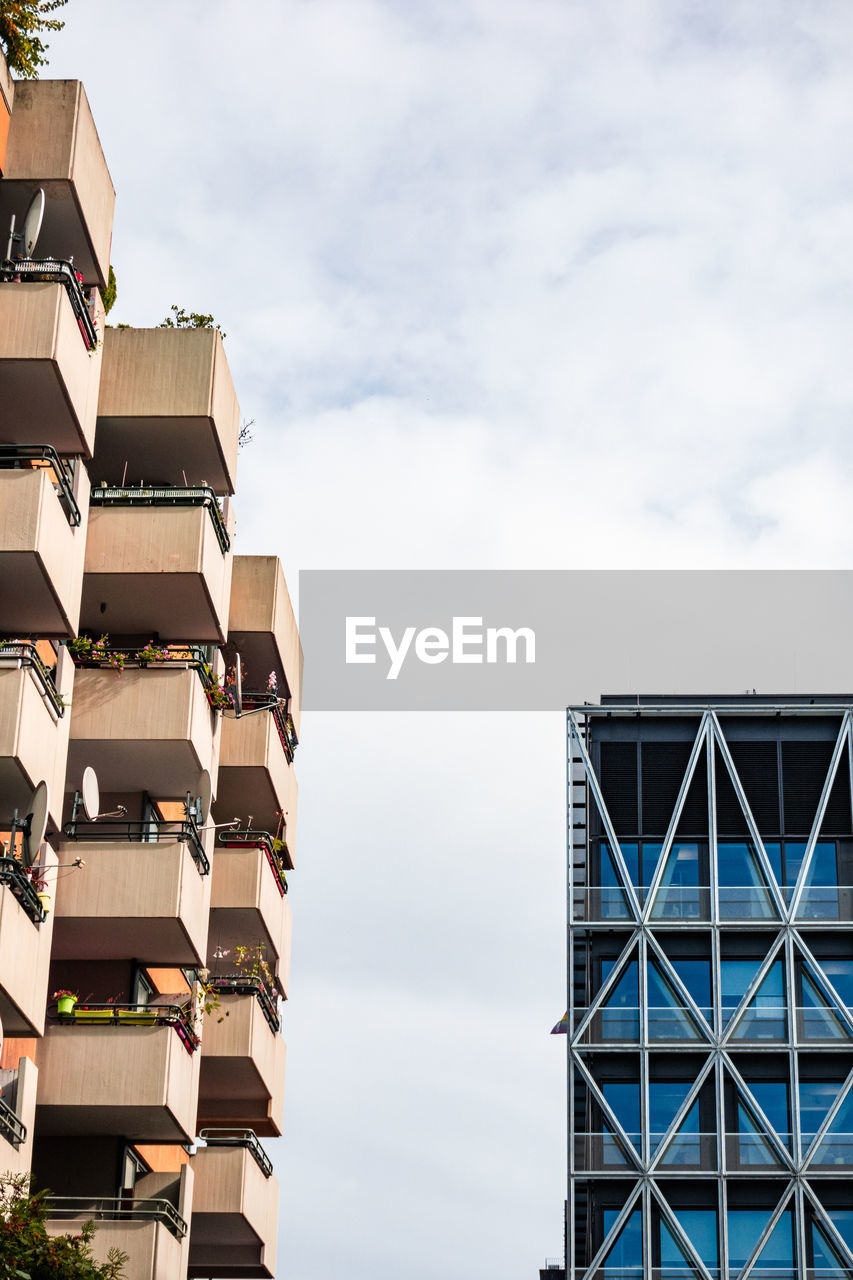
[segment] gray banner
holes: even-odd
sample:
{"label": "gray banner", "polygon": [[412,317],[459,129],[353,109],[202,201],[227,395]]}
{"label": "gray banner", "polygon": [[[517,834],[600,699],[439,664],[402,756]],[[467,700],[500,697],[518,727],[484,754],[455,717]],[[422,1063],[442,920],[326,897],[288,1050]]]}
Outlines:
{"label": "gray banner", "polygon": [[303,706],[309,710],[552,710],[608,694],[839,694],[853,690],[850,649],[853,632],[853,576],[850,571],[649,571],[302,571],[299,578],[300,628],[305,656]]}

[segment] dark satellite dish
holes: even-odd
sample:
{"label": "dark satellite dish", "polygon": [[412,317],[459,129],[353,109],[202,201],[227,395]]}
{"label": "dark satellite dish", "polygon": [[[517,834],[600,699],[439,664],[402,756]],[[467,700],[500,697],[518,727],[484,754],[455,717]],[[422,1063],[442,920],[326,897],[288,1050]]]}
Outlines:
{"label": "dark satellite dish", "polygon": [[81,795],[83,811],[87,821],[94,822],[99,815],[100,797],[98,781],[95,771],[91,766],[87,766],[83,774],[81,789]]}
{"label": "dark satellite dish", "polygon": [[38,855],[47,827],[49,804],[49,790],[47,782],[41,781],[33,792],[22,828],[22,857],[25,867],[32,867]]}

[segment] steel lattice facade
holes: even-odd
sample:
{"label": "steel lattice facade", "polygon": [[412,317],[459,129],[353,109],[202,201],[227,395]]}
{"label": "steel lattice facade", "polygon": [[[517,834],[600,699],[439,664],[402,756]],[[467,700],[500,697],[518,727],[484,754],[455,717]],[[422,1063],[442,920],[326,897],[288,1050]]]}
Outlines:
{"label": "steel lattice facade", "polygon": [[853,1271],[853,700],[792,700],[783,704],[756,699],[610,700],[569,710],[568,1063],[569,1153],[567,1268],[572,1280],[655,1279],[828,1280]]}

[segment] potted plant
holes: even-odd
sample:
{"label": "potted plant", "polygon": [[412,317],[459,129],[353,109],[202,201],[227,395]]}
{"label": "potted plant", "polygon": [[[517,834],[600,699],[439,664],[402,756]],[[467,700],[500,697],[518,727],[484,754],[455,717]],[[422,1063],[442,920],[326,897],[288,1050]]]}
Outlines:
{"label": "potted plant", "polygon": [[57,1002],[57,1011],[60,1016],[69,1016],[73,1014],[74,1008],[78,1001],[78,994],[68,990],[62,989],[53,993],[52,999]]}

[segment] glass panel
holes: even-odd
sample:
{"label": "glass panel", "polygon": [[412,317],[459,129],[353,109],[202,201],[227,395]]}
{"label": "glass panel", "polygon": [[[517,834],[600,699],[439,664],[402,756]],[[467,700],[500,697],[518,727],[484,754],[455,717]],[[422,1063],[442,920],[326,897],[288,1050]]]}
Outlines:
{"label": "glass panel", "polygon": [[839,900],[836,849],[834,842],[817,842],[815,848],[797,913],[797,918],[814,919],[837,919],[839,915]]}
{"label": "glass panel", "polygon": [[641,850],[642,887],[646,892],[651,884],[659,861],[663,846],[662,842],[643,842]]}
{"label": "glass panel", "polygon": [[650,960],[647,968],[648,1014],[648,1040],[671,1040],[700,1039],[700,1034],[695,1017],[655,962]]}
{"label": "glass panel", "polygon": [[[642,1210],[637,1209],[632,1212],[612,1247],[607,1254],[603,1269],[603,1276],[618,1280],[627,1275],[641,1277],[643,1272]],[[619,1210],[604,1209],[603,1214],[605,1236],[619,1216]]]}
{"label": "glass panel", "polygon": [[710,1025],[713,1017],[711,986],[711,972],[709,959],[689,959],[668,957],[673,968]]}
{"label": "glass panel", "polygon": [[801,1081],[799,1087],[801,1137],[805,1148],[809,1145],[823,1122],[841,1090],[843,1083],[836,1081]]}
{"label": "glass panel", "polygon": [[639,1006],[638,963],[636,959],[629,962],[621,978],[617,980],[616,986],[607,999],[604,1007],[600,1010],[598,1018],[600,1040],[639,1041]]}
{"label": "glass panel", "polygon": [[825,1210],[847,1246],[849,1250],[853,1251],[853,1209],[846,1209],[834,1208],[828,1209],[824,1206]]}
{"label": "glass panel", "polygon": [[603,1096],[626,1133],[639,1152],[641,1145],[641,1124],[639,1083],[635,1081],[604,1081],[601,1085]]}
{"label": "glass panel", "polygon": [[[602,843],[600,849],[600,919],[626,919],[631,917],[627,896],[617,873],[610,848],[606,843]],[[633,863],[636,870],[636,857]],[[635,844],[633,848],[635,852],[637,847]]]}
{"label": "glass panel", "polygon": [[814,1274],[814,1280],[832,1280],[839,1275],[848,1275],[847,1270],[841,1262],[839,1255],[822,1228],[813,1219],[811,1232]]}
{"label": "glass panel", "polygon": [[656,919],[692,919],[707,918],[707,889],[700,888],[699,869],[699,845],[694,843],[674,842],[669,854],[659,890],[652,911],[652,917]]}
{"label": "glass panel", "polygon": [[733,1039],[764,1040],[784,1040],[786,1036],[786,1016],[783,961],[777,960],[772,963],[768,972],[733,1033]]}
{"label": "glass panel", "polygon": [[800,1009],[800,1032],[804,1040],[846,1040],[851,1038],[845,1024],[838,1015],[829,999],[822,991],[805,966],[801,970],[801,991],[802,1005]]}
{"label": "glass panel", "polygon": [[769,1140],[764,1134],[758,1123],[740,1099],[737,1108],[738,1133],[737,1138],[737,1159],[739,1164],[745,1166],[778,1166],[781,1162],[778,1158]]}
{"label": "glass panel", "polygon": [[727,1025],[731,1017],[762,964],[762,960],[744,959],[722,959],[720,963],[721,971],[721,999],[723,1027]]}
{"label": "glass panel", "polygon": [[853,1097],[848,1093],[835,1116],[826,1135],[821,1141],[813,1158],[813,1164],[823,1166],[844,1166],[853,1163]]}
{"label": "glass panel", "polygon": [[708,1269],[713,1272],[718,1268],[717,1215],[715,1209],[673,1208],[676,1218],[690,1240],[697,1254]]}
{"label": "glass panel", "polygon": [[753,1096],[776,1133],[786,1145],[790,1147],[790,1118],[788,1082],[784,1080],[758,1080],[746,1078],[746,1082]]}
{"label": "glass panel", "polygon": [[[682,1124],[661,1157],[661,1166],[699,1168],[703,1167],[703,1136],[700,1127],[700,1109],[698,1098],[688,1112]],[[712,1149],[716,1140],[714,1135],[706,1135]],[[707,1152],[713,1164],[713,1149]]]}
{"label": "glass panel", "polygon": [[718,843],[718,864],[719,910],[721,919],[769,919],[778,915],[772,900],[766,877],[762,871],[757,852],[752,842],[722,842]]}
{"label": "glass panel", "polygon": [[794,1280],[796,1274],[794,1240],[794,1225],[792,1209],[785,1209],[756,1262],[755,1273],[757,1280]]}
{"label": "glass panel", "polygon": [[692,1081],[649,1081],[649,1103],[650,1113],[649,1120],[651,1152],[655,1153],[692,1086]]}
{"label": "glass panel", "polygon": [[[729,1254],[730,1270],[742,1269],[751,1256],[773,1213],[772,1209],[730,1208],[727,1216],[729,1239]],[[761,1280],[788,1280],[792,1277],[794,1265],[792,1212],[788,1208],[783,1213],[756,1262]]]}
{"label": "glass panel", "polygon": [[853,961],[840,959],[828,959],[820,958],[820,969],[825,973],[841,1000],[848,1009],[853,1009]]}
{"label": "glass panel", "polygon": [[782,859],[782,846],[780,842],[771,842],[765,841],[764,846],[777,883],[781,887],[783,882]]}
{"label": "glass panel", "polygon": [[666,1222],[661,1217],[660,1224],[660,1248],[661,1280],[694,1280],[699,1273],[696,1267],[688,1262],[687,1256],[678,1243]]}

